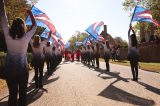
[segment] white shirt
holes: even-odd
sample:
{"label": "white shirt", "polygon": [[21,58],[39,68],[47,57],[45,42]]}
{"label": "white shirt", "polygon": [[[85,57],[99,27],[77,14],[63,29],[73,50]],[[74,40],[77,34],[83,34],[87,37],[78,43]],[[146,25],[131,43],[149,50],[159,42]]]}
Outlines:
{"label": "white shirt", "polygon": [[109,50],[106,45],[107,44],[103,44],[102,42],[102,45],[104,49],[104,53],[109,52]]}
{"label": "white shirt", "polygon": [[45,51],[45,54],[50,55],[54,54],[53,53],[53,49],[52,51],[53,46],[51,44],[49,47],[47,45],[44,49]]}
{"label": "white shirt", "polygon": [[59,52],[57,47],[55,47],[55,51],[54,54],[56,55],[60,54],[57,52]]}
{"label": "white shirt", "polygon": [[27,53],[27,50],[29,42],[31,38],[34,34],[36,31],[36,26],[35,26],[28,32],[24,34],[26,35],[23,35],[23,37],[19,39],[14,39],[10,36],[9,31],[7,35],[6,33],[5,36],[7,47],[8,53],[14,53],[12,54],[19,53],[23,53],[21,54],[26,53]]}
{"label": "white shirt", "polygon": [[43,55],[44,51],[44,47],[46,46],[47,41],[42,41],[39,46],[40,47],[35,48],[33,45],[33,41],[31,39],[30,43],[32,47],[33,54],[36,55]]}

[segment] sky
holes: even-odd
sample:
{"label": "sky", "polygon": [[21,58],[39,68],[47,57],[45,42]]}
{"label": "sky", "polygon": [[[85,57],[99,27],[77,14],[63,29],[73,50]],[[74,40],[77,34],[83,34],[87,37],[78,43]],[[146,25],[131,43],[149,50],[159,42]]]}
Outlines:
{"label": "sky", "polygon": [[[37,4],[35,6],[48,15],[49,17],[53,22],[56,29],[61,35],[65,41],[69,41],[67,40],[74,35],[76,31],[85,32],[85,31],[92,23],[103,21],[106,26],[107,24],[107,32],[112,35],[113,38],[118,36],[127,41],[128,41],[127,35],[130,21],[129,12],[124,11],[123,9],[122,2],[125,0],[39,0]],[[99,32],[100,33],[103,29],[103,27],[102,26]]]}

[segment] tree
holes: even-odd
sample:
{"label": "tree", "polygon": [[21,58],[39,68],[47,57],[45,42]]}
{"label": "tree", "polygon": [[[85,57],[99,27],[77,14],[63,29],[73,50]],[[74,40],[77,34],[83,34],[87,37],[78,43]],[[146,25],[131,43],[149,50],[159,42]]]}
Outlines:
{"label": "tree", "polygon": [[145,8],[152,11],[152,15],[154,19],[156,19],[159,23],[160,21],[160,11],[159,13],[160,9],[160,4],[159,0],[125,0],[122,4],[124,8],[122,8],[126,11],[133,11],[134,7],[137,5],[143,6]]}
{"label": "tree", "polygon": [[[159,0],[125,0],[122,5],[123,5],[125,11],[132,11],[131,14],[133,13],[133,8],[134,10],[135,5],[139,5],[144,7],[145,8],[149,10],[151,10],[153,18],[157,20],[159,23],[160,25],[160,11],[159,13],[160,9],[160,4]],[[137,31],[141,32],[138,30],[142,29],[140,30],[144,30],[144,32],[147,32],[148,29],[151,29],[153,33],[154,29],[156,32],[159,32],[158,34],[155,35],[157,35],[157,38],[159,33],[159,35],[160,37],[160,30],[160,26],[156,27],[152,24],[154,23],[149,23],[139,22],[135,25],[136,33]]]}
{"label": "tree", "polygon": [[30,6],[28,5],[26,0],[8,0],[5,2],[6,10],[7,14],[10,25],[11,25],[11,24],[14,18],[15,20],[15,17],[20,17],[24,19],[25,19],[26,15],[26,12],[23,11],[27,8],[30,8]]}
{"label": "tree", "polygon": [[80,42],[81,42],[88,36],[90,36],[85,32],[76,31],[74,35],[69,39],[69,41],[73,47],[71,48],[76,49],[77,48],[75,44],[77,41]]}
{"label": "tree", "polygon": [[28,3],[32,6],[36,4],[39,0],[28,0]]}
{"label": "tree", "polygon": [[114,39],[116,44],[122,47],[127,47],[128,45],[127,41],[124,40],[120,37],[115,37]]}

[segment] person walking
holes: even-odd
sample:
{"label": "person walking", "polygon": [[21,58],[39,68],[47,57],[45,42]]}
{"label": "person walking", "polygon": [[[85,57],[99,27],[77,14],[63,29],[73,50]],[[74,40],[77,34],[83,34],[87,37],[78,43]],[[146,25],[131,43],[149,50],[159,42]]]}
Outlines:
{"label": "person walking", "polygon": [[[9,91],[9,93],[8,106],[26,106],[27,104],[27,90],[28,78],[29,74],[28,71],[27,52],[29,41],[36,31],[36,26],[35,19],[31,11],[30,10],[26,10],[29,15],[31,19],[32,23],[32,25],[29,31],[26,30],[26,26],[24,20],[18,17],[13,20],[11,27],[9,27],[8,19],[7,18],[5,9],[4,0],[1,0],[0,3],[0,22],[2,29],[4,33],[5,39],[7,46],[7,53],[5,65],[5,70],[6,80]],[[19,93],[19,100],[18,102],[17,96]]]}
{"label": "person walking", "polygon": [[109,44],[107,40],[106,42],[102,43],[103,49],[103,57],[105,61],[106,65],[106,71],[109,72],[110,70],[109,62],[110,56],[110,52],[108,48],[109,48]]}
{"label": "person walking", "polygon": [[98,42],[97,42],[95,46],[96,50],[95,48],[95,54],[96,64],[96,68],[99,68],[99,63],[100,51],[100,46]]}
{"label": "person walking", "polygon": [[[130,61],[131,69],[133,77],[133,81],[138,81],[138,68],[139,54],[137,48],[138,45],[135,32],[132,27],[131,24],[128,32],[129,44],[128,61],[129,60]],[[130,32],[131,30],[133,34],[130,34]]]}
{"label": "person walking", "polygon": [[52,74],[52,70],[53,68],[52,64],[53,50],[52,51],[53,46],[52,46],[50,41],[49,40],[52,33],[50,30],[47,41],[47,43],[44,49],[45,57],[46,62],[47,66],[47,74],[50,75]]}
{"label": "person walking", "polygon": [[33,60],[33,65],[35,72],[35,81],[36,89],[39,88],[43,88],[42,80],[43,78],[43,72],[45,57],[44,52],[45,54],[45,50],[44,49],[46,45],[47,41],[48,40],[42,40],[41,42],[41,39],[39,35],[35,35],[33,39],[33,40],[30,41],[30,43],[32,48]]}

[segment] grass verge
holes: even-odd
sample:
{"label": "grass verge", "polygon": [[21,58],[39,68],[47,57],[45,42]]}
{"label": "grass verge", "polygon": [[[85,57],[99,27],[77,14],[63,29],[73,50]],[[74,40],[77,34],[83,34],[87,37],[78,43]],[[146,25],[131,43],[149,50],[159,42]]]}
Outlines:
{"label": "grass verge", "polygon": [[[139,62],[139,66],[141,66],[139,68],[143,70],[148,71],[160,73],[160,63],[146,62]],[[129,61],[125,60],[121,61],[114,61],[110,60],[110,63],[121,65],[126,66],[130,66],[130,65]],[[100,59],[100,61],[105,61],[102,59]]]}

